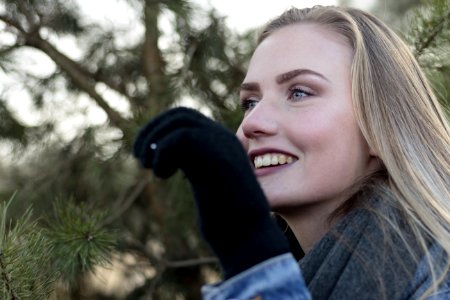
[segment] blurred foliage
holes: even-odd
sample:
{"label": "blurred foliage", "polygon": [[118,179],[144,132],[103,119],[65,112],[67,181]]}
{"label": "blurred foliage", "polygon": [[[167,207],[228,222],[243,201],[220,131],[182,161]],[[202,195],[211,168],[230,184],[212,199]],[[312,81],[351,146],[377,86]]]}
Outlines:
{"label": "blurred foliage", "polygon": [[425,7],[420,7],[411,14],[411,25],[409,33],[405,38],[411,45],[414,45],[414,53],[419,62],[427,74],[433,86],[440,101],[446,109],[448,115],[450,118],[450,2],[447,0],[433,0],[428,2],[422,1],[428,5]]}
{"label": "blurred foliage", "polygon": [[43,233],[42,229],[38,228],[36,222],[31,220],[31,209],[29,208],[25,211],[23,215],[14,222],[9,222],[7,215],[8,208],[13,199],[0,203],[0,293],[1,299],[16,299],[39,300],[48,298],[51,292],[58,273],[50,268],[51,262],[51,257],[48,250],[48,242]]}
{"label": "blurred foliage", "polygon": [[[19,272],[18,285],[31,289],[44,298],[56,273],[59,277],[51,298],[60,299],[199,299],[200,286],[211,279],[220,277],[216,263],[197,231],[194,205],[189,186],[180,173],[165,182],[154,177],[148,171],[140,169],[130,154],[133,139],[139,127],[156,114],[171,107],[187,103],[203,111],[232,130],[236,129],[242,116],[237,99],[237,93],[255,43],[255,30],[240,34],[228,30],[223,17],[213,8],[198,6],[195,1],[179,0],[117,0],[113,3],[122,8],[124,22],[91,20],[75,0],[0,0],[0,72],[5,80],[0,89],[0,199],[17,227],[2,226],[4,238],[0,250],[15,259],[8,263],[7,274]],[[449,73],[449,4],[447,0],[415,1],[378,1],[373,8],[375,13],[387,22],[407,40],[432,81],[442,102],[448,104]],[[95,286],[92,279],[105,273],[114,275],[105,277]],[[17,245],[7,241],[19,241],[20,251],[4,245]],[[112,287],[107,287],[112,277],[121,279]],[[9,204],[10,195],[15,192],[14,201]],[[105,269],[100,267],[108,262],[112,264]],[[3,284],[3,299],[8,291]],[[28,209],[32,204],[34,214]]]}
{"label": "blurred foliage", "polygon": [[[6,199],[14,191],[18,191],[8,211],[13,216],[20,216],[25,208],[33,204],[34,216],[41,216],[36,222],[45,228],[51,254],[59,258],[54,263],[68,285],[57,285],[54,297],[65,299],[137,299],[150,296],[154,299],[198,299],[200,287],[211,276],[218,276],[217,266],[198,234],[193,203],[190,188],[180,173],[167,181],[156,179],[148,171],[140,169],[129,153],[135,135],[139,127],[156,114],[168,108],[189,102],[233,130],[237,128],[241,114],[237,99],[237,89],[244,76],[247,62],[254,45],[254,36],[251,32],[242,35],[229,31],[224,20],[213,8],[201,7],[190,1],[118,0],[115,4],[125,9],[129,23],[93,21],[86,17],[76,1],[50,0],[1,0],[0,5],[0,71],[12,80],[2,87],[0,102],[2,150],[6,158],[1,164],[5,178],[0,195]],[[88,283],[91,274],[100,262],[107,262],[112,254],[124,263],[129,255],[144,266],[131,265],[121,275],[124,281],[112,291]],[[36,119],[32,123],[21,114],[27,102]],[[76,118],[84,120],[74,129],[64,123]],[[33,58],[46,67],[37,71],[33,67]],[[84,116],[92,112],[106,121]],[[136,283],[133,273],[139,273],[142,280]],[[56,216],[52,217],[47,213],[53,210]]]}
{"label": "blurred foliage", "polygon": [[25,142],[25,139],[24,139],[26,127],[13,117],[11,115],[8,111],[4,103],[4,101],[0,101],[0,128],[2,128],[2,139],[9,139],[14,140],[18,142]]}
{"label": "blurred foliage", "polygon": [[77,205],[70,201],[68,204],[56,201],[53,207],[55,211],[45,220],[46,226],[39,224],[38,220],[33,220],[31,206],[21,216],[17,216],[13,219],[9,214],[9,209],[14,198],[0,203],[0,291],[1,299],[12,299],[37,300],[48,299],[54,290],[58,279],[72,290],[78,289],[78,279],[81,275],[95,271],[95,266],[104,265],[112,258],[113,247],[116,240],[114,234],[103,227],[107,212],[87,211],[87,206],[82,203]]}

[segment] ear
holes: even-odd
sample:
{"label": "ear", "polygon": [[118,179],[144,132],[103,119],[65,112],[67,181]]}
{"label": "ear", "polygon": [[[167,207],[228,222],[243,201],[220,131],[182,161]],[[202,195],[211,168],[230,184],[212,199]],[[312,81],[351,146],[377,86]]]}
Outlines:
{"label": "ear", "polygon": [[379,157],[378,152],[371,148],[369,148],[369,169],[373,172],[380,171],[378,170],[384,169],[382,160]]}

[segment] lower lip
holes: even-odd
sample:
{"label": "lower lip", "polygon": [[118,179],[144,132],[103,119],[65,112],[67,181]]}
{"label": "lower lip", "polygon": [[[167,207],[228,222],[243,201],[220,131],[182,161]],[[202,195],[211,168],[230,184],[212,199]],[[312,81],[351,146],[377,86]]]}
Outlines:
{"label": "lower lip", "polygon": [[255,174],[258,178],[259,177],[270,175],[280,171],[293,164],[291,162],[290,164],[286,164],[269,167],[265,167],[257,169],[255,169]]}

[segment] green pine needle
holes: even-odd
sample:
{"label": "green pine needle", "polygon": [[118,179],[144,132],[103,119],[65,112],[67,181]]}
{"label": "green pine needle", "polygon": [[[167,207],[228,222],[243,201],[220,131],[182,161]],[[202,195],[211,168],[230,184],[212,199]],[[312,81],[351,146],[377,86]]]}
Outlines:
{"label": "green pine needle", "polygon": [[55,268],[61,272],[61,278],[69,284],[75,284],[80,275],[90,271],[94,271],[94,267],[98,265],[107,265],[110,261],[110,257],[116,243],[116,239],[114,234],[105,229],[101,225],[107,216],[107,212],[100,212],[89,209],[85,203],[75,204],[73,200],[67,201],[56,201],[54,208],[54,218],[49,221],[46,235],[50,241],[50,251],[54,260]]}
{"label": "green pine needle", "polygon": [[423,5],[418,8],[415,12],[413,20],[410,27],[411,36],[414,43],[414,50],[416,57],[419,57],[430,50],[436,50],[443,43],[447,44],[450,37],[450,3],[446,0],[431,0],[429,1],[423,1]]}
{"label": "green pine needle", "polygon": [[52,292],[54,283],[56,278],[56,273],[50,269],[50,259],[48,248],[48,242],[42,232],[37,226],[36,221],[31,221],[32,212],[29,208],[21,218],[13,222],[7,219],[7,210],[12,201],[12,197],[9,201],[0,203],[0,212],[1,216],[0,225],[0,298],[3,299],[13,300],[17,299],[38,300],[47,299]]}

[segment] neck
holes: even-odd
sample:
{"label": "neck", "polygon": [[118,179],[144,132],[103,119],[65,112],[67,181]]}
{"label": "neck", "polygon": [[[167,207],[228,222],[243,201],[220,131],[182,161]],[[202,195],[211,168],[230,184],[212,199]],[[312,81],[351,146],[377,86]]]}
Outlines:
{"label": "neck", "polygon": [[286,221],[293,232],[301,247],[305,254],[325,235],[338,220],[334,219],[330,221],[330,216],[338,207],[335,201],[325,201],[323,202],[300,206],[295,208],[290,207],[285,209],[277,210],[277,213]]}

